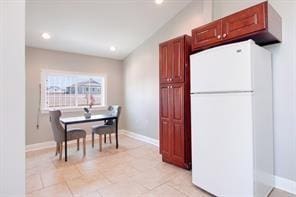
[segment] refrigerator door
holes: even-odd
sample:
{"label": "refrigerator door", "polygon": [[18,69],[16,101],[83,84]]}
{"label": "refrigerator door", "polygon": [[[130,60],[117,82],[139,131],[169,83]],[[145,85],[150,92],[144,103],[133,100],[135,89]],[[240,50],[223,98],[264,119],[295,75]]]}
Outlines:
{"label": "refrigerator door", "polygon": [[220,91],[218,92],[229,91],[248,91],[252,90],[252,79],[251,56],[250,49],[252,45],[252,41],[247,41],[239,43],[226,45],[207,50],[190,56],[191,66],[191,93],[196,92],[213,92]]}
{"label": "refrigerator door", "polygon": [[253,141],[252,130],[252,93],[234,93],[232,94],[218,94],[204,95],[196,94],[191,96],[192,138],[192,182],[199,187],[217,196],[253,196],[253,150],[252,145]]}

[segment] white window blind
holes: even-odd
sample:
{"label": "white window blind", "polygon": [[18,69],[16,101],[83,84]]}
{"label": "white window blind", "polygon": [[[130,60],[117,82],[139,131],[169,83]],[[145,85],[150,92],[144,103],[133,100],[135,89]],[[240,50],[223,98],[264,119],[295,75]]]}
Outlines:
{"label": "white window blind", "polygon": [[80,108],[92,106],[92,107],[105,106],[105,78],[102,76],[72,73],[68,73],[56,71],[42,71],[41,101],[41,105],[43,110],[56,109],[63,109]]}

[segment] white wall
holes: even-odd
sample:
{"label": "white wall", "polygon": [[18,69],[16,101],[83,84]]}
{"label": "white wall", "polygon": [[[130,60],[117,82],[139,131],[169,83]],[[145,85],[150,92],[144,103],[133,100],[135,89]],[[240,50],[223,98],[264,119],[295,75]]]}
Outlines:
{"label": "white wall", "polygon": [[[273,53],[273,72],[274,94],[274,107],[275,157],[275,175],[296,181],[296,100],[296,48],[295,50],[296,42],[296,1],[284,0],[269,0],[270,4],[275,8],[282,17],[283,27],[283,42],[280,44],[272,45],[265,47]],[[258,3],[263,1],[261,0],[243,0],[239,1],[235,0],[213,0],[213,13],[214,19],[216,19]]]}
{"label": "white wall", "polygon": [[21,0],[13,3],[8,1],[0,1],[0,83],[0,164],[0,196],[23,196],[25,192],[25,141],[25,2]]}
{"label": "white wall", "polygon": [[211,20],[212,6],[210,0],[202,1],[196,0],[191,3],[159,30],[149,39],[147,40],[127,57],[124,62],[124,74],[125,88],[124,95],[125,108],[126,110],[124,114],[125,122],[125,129],[153,138],[158,139],[159,129],[159,59],[158,50],[159,43],[184,34],[191,34],[191,29],[192,29],[208,22]]}
{"label": "white wall", "polygon": [[[105,74],[107,77],[107,104],[116,104],[123,105],[123,70],[122,61],[115,60],[91,56],[70,53],[26,47],[26,75],[27,79],[26,88],[26,144],[31,144],[53,140],[51,128],[49,122],[49,117],[47,113],[41,114],[40,118],[39,129],[36,128],[38,105],[39,107],[39,84],[41,81],[41,70],[43,69],[58,70],[70,72],[76,72],[96,74]],[[90,123],[92,124],[75,125],[73,126],[84,128],[90,133],[91,125],[99,123]],[[74,113],[63,113],[63,116],[76,116],[83,115],[83,110]],[[120,121],[120,128],[123,121]]]}

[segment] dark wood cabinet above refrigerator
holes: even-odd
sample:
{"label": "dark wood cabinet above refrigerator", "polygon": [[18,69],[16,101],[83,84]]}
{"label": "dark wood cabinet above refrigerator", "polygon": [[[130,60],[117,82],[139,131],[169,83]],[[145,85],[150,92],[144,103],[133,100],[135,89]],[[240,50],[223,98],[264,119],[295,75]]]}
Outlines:
{"label": "dark wood cabinet above refrigerator", "polygon": [[198,51],[212,47],[228,43],[250,39],[252,39],[259,45],[265,45],[270,44],[277,43],[281,42],[282,38],[282,27],[281,18],[268,2],[264,2],[248,8],[225,17],[205,25],[192,30],[192,47],[193,51]]}

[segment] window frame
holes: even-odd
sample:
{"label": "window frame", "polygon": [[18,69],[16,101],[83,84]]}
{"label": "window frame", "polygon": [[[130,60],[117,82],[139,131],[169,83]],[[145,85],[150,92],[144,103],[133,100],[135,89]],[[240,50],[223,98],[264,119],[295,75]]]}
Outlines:
{"label": "window frame", "polygon": [[97,106],[93,105],[92,110],[106,110],[108,105],[107,102],[107,75],[103,73],[95,73],[77,72],[73,72],[61,70],[41,69],[41,75],[40,73],[41,78],[40,87],[40,104],[39,102],[40,107],[40,111],[43,113],[49,113],[47,112],[54,109],[58,109],[64,112],[77,112],[82,110],[82,109],[87,106],[64,107],[60,107],[46,108],[45,105],[45,96],[46,80],[48,75],[51,74],[77,76],[87,76],[102,77],[104,82],[102,86],[103,87],[102,91],[103,105]]}

